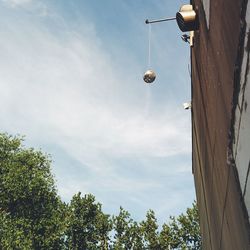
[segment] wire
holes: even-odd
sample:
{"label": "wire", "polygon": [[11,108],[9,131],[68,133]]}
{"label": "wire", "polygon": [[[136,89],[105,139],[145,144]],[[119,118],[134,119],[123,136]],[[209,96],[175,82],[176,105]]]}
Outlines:
{"label": "wire", "polygon": [[148,39],[148,70],[150,68],[151,64],[151,24],[149,24]]}

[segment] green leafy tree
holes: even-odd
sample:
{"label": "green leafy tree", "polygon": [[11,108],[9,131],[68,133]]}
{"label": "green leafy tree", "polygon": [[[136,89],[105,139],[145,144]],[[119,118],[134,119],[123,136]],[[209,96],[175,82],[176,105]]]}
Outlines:
{"label": "green leafy tree", "polygon": [[[168,249],[183,249],[184,245],[183,239],[181,238],[180,233],[180,229],[177,222],[176,218],[171,216],[170,219],[170,223],[168,224],[164,223],[162,227],[162,231],[160,233],[160,239],[161,249],[164,249],[164,247]],[[184,249],[186,249],[185,247]]]}
{"label": "green leafy tree", "polygon": [[109,216],[104,214],[101,210],[101,204],[95,202],[95,197],[90,194],[81,197],[80,191],[78,194],[74,195],[69,206],[68,227],[66,232],[67,244],[68,249],[85,249],[89,250],[96,249],[108,249],[109,233],[111,231],[112,227]]}
{"label": "green leafy tree", "polygon": [[199,222],[199,217],[197,205],[196,203],[193,203],[193,207],[186,210],[186,214],[181,214],[177,219],[179,226],[180,230],[179,234],[184,243],[184,246],[190,248],[197,249],[201,248],[201,240]]}
{"label": "green leafy tree", "polygon": [[159,233],[156,217],[153,210],[149,210],[146,215],[146,219],[140,223],[134,222],[129,213],[121,207],[118,216],[113,216],[111,220],[109,215],[102,213],[101,204],[95,201],[95,197],[89,194],[82,197],[80,193],[74,195],[69,205],[63,203],[57,193],[50,167],[51,163],[50,157],[40,151],[37,151],[31,148],[25,148],[22,144],[23,139],[19,136],[13,137],[6,134],[0,134],[0,249],[74,249],[95,250],[93,249],[108,250],[142,250],[146,249],[151,250],[180,249],[201,249],[201,240],[197,205],[194,202],[192,207],[187,209],[186,213],[176,217],[170,217],[169,223],[164,223]]}
{"label": "green leafy tree", "polygon": [[169,249],[170,246],[173,246],[171,231],[171,229],[169,225],[165,223],[162,225],[162,229],[159,236],[159,240],[161,248],[159,249]]}
{"label": "green leafy tree", "polygon": [[108,250],[109,248],[110,237],[110,233],[112,229],[112,222],[109,215],[105,214],[101,212],[101,213],[98,214],[97,223],[97,227],[99,243],[98,242],[99,249],[104,250]]}
{"label": "green leafy tree", "polygon": [[129,234],[129,226],[132,222],[132,220],[129,213],[121,207],[120,208],[119,215],[113,217],[113,227],[115,232],[114,239],[113,249],[117,250],[120,249],[129,249],[131,248],[131,244]]}
{"label": "green leafy tree", "polygon": [[113,219],[114,239],[112,249],[119,250],[126,249],[126,250],[130,249],[139,250],[145,249],[144,248],[142,240],[142,232],[139,224],[133,221],[132,217],[131,219],[129,212],[120,207],[119,215],[113,217]]}
{"label": "green leafy tree", "polygon": [[143,232],[141,226],[137,222],[133,222],[133,223],[130,227],[130,232],[132,244],[132,249],[135,250],[141,250],[146,249],[143,242]]}
{"label": "green leafy tree", "polygon": [[60,249],[63,244],[63,238],[64,224],[63,222],[65,207],[58,196],[54,184],[53,178],[50,171],[50,160],[48,156],[39,151],[32,149],[27,149],[22,146],[22,138],[9,136],[5,134],[0,134],[0,209],[1,213],[0,218],[1,222],[0,237],[0,249]]}
{"label": "green leafy tree", "polygon": [[166,249],[166,247],[170,247],[172,249],[201,249],[201,239],[199,223],[199,217],[198,213],[197,204],[194,202],[192,207],[187,209],[185,214],[181,214],[180,216],[176,217],[171,216],[169,224],[164,224],[160,233],[160,243],[162,249]]}
{"label": "green leafy tree", "polygon": [[31,228],[30,224],[28,220],[23,218],[17,218],[13,219],[9,214],[4,211],[0,211],[0,243],[1,249],[32,249],[33,244],[32,239],[32,237],[30,237],[29,232],[31,232]]}
{"label": "green leafy tree", "polygon": [[157,220],[155,216],[155,214],[153,210],[149,210],[146,215],[146,220],[144,221],[142,221],[141,225],[144,237],[145,245],[146,243],[146,248],[152,250],[159,250],[160,248],[159,236]]}

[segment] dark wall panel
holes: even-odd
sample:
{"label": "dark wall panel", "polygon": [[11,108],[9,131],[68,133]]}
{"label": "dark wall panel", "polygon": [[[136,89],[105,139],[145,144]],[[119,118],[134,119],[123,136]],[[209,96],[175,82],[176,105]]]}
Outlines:
{"label": "dark wall panel", "polygon": [[200,24],[200,30],[195,32],[194,46],[191,50],[192,76],[192,113],[193,169],[195,180],[197,199],[200,215],[201,228],[203,241],[203,249],[215,249],[238,250],[250,249],[249,240],[249,223],[244,213],[244,205],[241,198],[241,192],[234,164],[230,159],[229,136],[231,125],[232,104],[235,81],[235,67],[239,50],[240,33],[242,29],[242,8],[244,8],[246,1],[232,0],[225,1],[221,0],[210,0],[210,25],[208,30],[201,0],[197,0],[193,3],[199,16]]}

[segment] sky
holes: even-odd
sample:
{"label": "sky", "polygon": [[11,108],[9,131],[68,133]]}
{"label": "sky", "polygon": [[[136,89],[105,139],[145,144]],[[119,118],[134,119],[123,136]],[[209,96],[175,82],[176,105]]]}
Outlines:
{"label": "sky", "polygon": [[184,110],[182,103],[190,101],[189,46],[181,40],[181,33],[175,21],[151,25],[151,58],[150,66],[157,74],[154,84],[147,85],[142,81],[143,74],[148,68],[148,40],[149,26],[145,24],[144,20],[174,16],[184,2],[177,0],[71,0],[0,0],[0,131],[15,135],[25,135],[25,145],[50,154],[52,158],[52,171],[55,177],[58,192],[64,201],[69,202],[72,196],[80,191],[83,195],[91,192],[102,205],[104,212],[117,215],[120,206],[129,211],[132,217],[139,221],[144,219],[147,210],[153,209],[160,224],[168,220],[170,215],[178,215],[190,207],[195,197],[192,169],[191,152],[191,115],[189,110]]}

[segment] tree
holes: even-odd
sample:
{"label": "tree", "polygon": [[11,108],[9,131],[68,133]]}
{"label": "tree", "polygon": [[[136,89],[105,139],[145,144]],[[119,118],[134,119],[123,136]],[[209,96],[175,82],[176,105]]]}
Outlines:
{"label": "tree", "polygon": [[108,249],[109,233],[112,227],[110,220],[109,215],[105,215],[101,210],[101,204],[95,202],[95,197],[90,194],[81,197],[80,191],[78,194],[74,195],[69,206],[68,227],[66,232],[67,244],[67,249],[86,249],[90,250],[95,249]]}
{"label": "tree", "polygon": [[174,245],[172,241],[171,229],[169,225],[165,223],[164,223],[162,227],[162,229],[159,236],[159,240],[161,248],[159,249],[169,249],[171,245],[173,248],[173,244]]}
{"label": "tree", "polygon": [[159,238],[159,234],[157,230],[158,230],[157,220],[155,216],[155,214],[153,210],[149,210],[146,215],[146,220],[144,221],[142,221],[141,225],[147,249],[154,250],[158,250],[160,249]]}
{"label": "tree", "polygon": [[13,219],[9,214],[4,211],[0,211],[0,244],[1,249],[32,249],[33,244],[32,239],[32,237],[30,237],[29,233],[26,233],[31,231],[30,222],[23,218],[17,218]]}
{"label": "tree", "polygon": [[0,219],[2,223],[0,231],[0,249],[57,249],[61,247],[63,243],[63,235],[64,227],[63,220],[65,207],[57,194],[54,184],[53,178],[50,171],[50,160],[48,156],[39,151],[32,149],[27,149],[22,146],[22,138],[9,136],[5,134],[0,134],[0,208],[1,214]]}
{"label": "tree", "polygon": [[120,250],[124,249],[129,250],[129,249],[140,250],[145,249],[143,244],[142,237],[142,233],[140,225],[131,218],[129,212],[120,207],[119,215],[113,217],[113,219],[114,239],[113,245],[111,248],[116,250]]}
{"label": "tree", "polygon": [[101,213],[98,214],[97,222],[97,226],[99,243],[99,249],[104,250],[108,250],[109,248],[110,237],[110,233],[112,229],[112,222],[109,215],[105,214],[101,212]]}
{"label": "tree", "polygon": [[197,205],[194,202],[192,207],[187,209],[186,213],[176,217],[170,217],[169,223],[164,223],[161,230],[159,230],[156,217],[153,210],[149,210],[146,215],[146,219],[139,223],[135,222],[127,211],[121,207],[118,215],[112,217],[102,212],[101,204],[95,201],[95,197],[90,194],[82,196],[80,192],[72,197],[70,204],[63,203],[57,193],[50,167],[51,163],[50,157],[40,151],[37,151],[31,148],[25,148],[22,144],[23,138],[19,136],[13,137],[6,134],[0,134],[0,249],[69,249],[82,250],[80,249],[93,250],[97,249],[104,250],[142,250],[146,249],[151,250],[180,249],[201,249],[201,240]]}
{"label": "tree", "polygon": [[177,217],[170,217],[170,221],[169,224],[164,224],[161,231],[160,236],[160,242],[163,250],[167,248],[165,247],[169,247],[172,249],[201,249],[201,239],[199,223],[199,218],[197,204],[194,202],[192,207],[186,210],[186,214],[182,214]]}
{"label": "tree", "polygon": [[201,248],[201,239],[199,223],[199,217],[197,205],[198,204],[194,203],[192,208],[187,208],[186,213],[187,214],[181,214],[177,219],[178,222],[180,226],[180,230],[179,234],[184,243],[185,246],[197,249]]}

